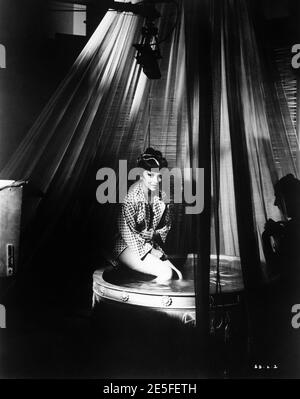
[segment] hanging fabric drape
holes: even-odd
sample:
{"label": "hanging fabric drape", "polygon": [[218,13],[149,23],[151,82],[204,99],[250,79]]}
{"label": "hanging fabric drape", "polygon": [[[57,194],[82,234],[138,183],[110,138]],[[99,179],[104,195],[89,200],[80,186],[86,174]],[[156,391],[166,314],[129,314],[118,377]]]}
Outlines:
{"label": "hanging fabric drape", "polygon": [[[291,67],[291,52],[290,45],[283,46],[281,42],[277,44],[269,39],[265,40],[265,22],[253,7],[254,17],[253,21],[254,25],[255,35],[260,48],[260,55],[264,64],[263,77],[268,123],[272,132],[271,141],[279,177],[281,177],[291,172],[291,157],[295,165],[293,168],[299,176],[299,140],[298,129],[299,115],[297,115],[299,90],[297,73]],[[249,8],[252,8],[253,3],[249,3]]]}
{"label": "hanging fabric drape", "polygon": [[212,106],[211,101],[211,71],[209,58],[211,39],[209,21],[209,1],[199,2],[195,0],[184,2],[184,11],[186,31],[186,76],[187,98],[187,112],[189,133],[190,165],[192,169],[192,179],[196,181],[195,173],[198,168],[204,168],[204,198],[205,208],[201,214],[193,215],[192,232],[191,240],[194,240],[197,256],[194,271],[195,288],[196,318],[199,334],[198,348],[199,356],[205,366],[209,360],[209,319],[210,259],[211,247],[210,238],[211,216],[211,137],[211,112]]}
{"label": "hanging fabric drape", "polygon": [[[214,147],[220,154],[214,158],[214,169],[220,172],[214,175],[214,196],[219,189],[219,237],[221,253],[242,256],[242,262],[249,262],[249,269],[246,267],[250,280],[257,281],[259,275],[254,270],[258,272],[264,261],[261,243],[261,235],[267,218],[280,219],[280,214],[273,205],[274,199],[273,183],[282,175],[283,164],[278,164],[272,145],[274,136],[279,134],[270,123],[270,111],[267,107],[266,84],[263,78],[263,67],[246,1],[226,1],[221,4],[215,2],[213,17],[213,30],[214,40],[213,44],[214,96]],[[296,173],[293,160],[290,154],[284,157],[284,173]],[[281,151],[289,151],[287,138],[281,145]],[[272,120],[282,123],[280,115],[273,112]],[[242,255],[242,246],[246,252]],[[267,273],[263,268],[265,278]]]}
{"label": "hanging fabric drape", "polygon": [[[163,56],[160,67],[164,76],[162,80],[149,82],[134,58],[135,51],[132,45],[139,42],[143,20],[137,16],[109,11],[76,61],[70,72],[51,99],[9,162],[1,172],[3,178],[10,176],[14,179],[24,178],[29,180],[30,184],[44,193],[43,197],[29,200],[23,222],[25,232],[24,241],[33,236],[27,246],[29,259],[34,257],[34,253],[46,246],[49,239],[53,240],[59,224],[63,221],[70,234],[74,234],[74,223],[78,239],[88,229],[96,247],[105,246],[105,241],[111,228],[113,215],[117,212],[115,206],[99,206],[95,197],[97,187],[96,172],[101,167],[110,167],[117,171],[119,159],[128,160],[128,170],[135,165],[137,157],[144,148],[144,138],[149,122],[148,99],[149,87],[151,83],[151,145],[161,150],[169,161],[170,167],[176,166],[185,167],[189,165],[189,156],[186,108],[184,27],[183,18],[180,13],[175,30],[171,32],[176,17],[174,10],[170,12],[167,5],[162,5],[160,10],[162,15],[159,22],[159,31],[162,38],[172,33],[171,38],[160,45]],[[186,247],[190,241],[187,234],[182,240],[182,231],[189,231],[190,220],[185,224],[183,210],[179,203],[175,210],[173,237],[171,246],[181,252],[187,252]]]}
{"label": "hanging fabric drape", "polygon": [[217,251],[240,256],[246,295],[249,343],[255,341],[258,332],[254,329],[255,309],[255,290],[258,284],[264,280],[268,280],[270,271],[265,268],[261,240],[261,235],[264,229],[264,225],[268,218],[278,220],[282,218],[274,203],[274,193],[273,184],[283,175],[289,173],[297,174],[290,146],[286,121],[278,111],[280,107],[278,98],[274,97],[274,82],[265,79],[265,71],[266,65],[257,45],[256,38],[249,5],[247,1],[227,0],[221,3],[214,2],[212,17],[213,42],[212,47],[213,81],[214,87],[213,94],[214,98],[212,160],[213,166],[212,183],[215,222],[212,226],[212,235]]}
{"label": "hanging fabric drape", "polygon": [[[145,139],[151,118],[151,145],[161,151],[167,159],[170,167],[191,168],[193,173],[182,181],[194,185],[196,168],[205,168],[204,194],[206,203],[201,215],[187,215],[183,204],[174,204],[174,219],[167,250],[172,254],[196,253],[195,285],[198,314],[207,330],[210,253],[241,256],[245,286],[252,287],[260,278],[261,273],[268,277],[262,266],[264,261],[261,246],[261,235],[267,218],[280,219],[279,214],[273,204],[273,183],[283,174],[296,172],[284,126],[285,122],[278,110],[278,99],[270,88],[273,82],[266,82],[263,62],[257,44],[247,0],[202,1],[186,0],[179,3],[179,18],[174,30],[175,14],[168,3],[160,5],[161,18],[157,22],[161,38],[170,37],[159,45],[163,57],[160,63],[162,79],[149,82],[136,61],[133,43],[139,43],[143,20],[139,16],[108,11],[65,79],[55,93],[11,159],[0,173],[2,179],[27,179],[45,195],[28,202],[24,221],[26,246],[26,261],[31,260],[51,242],[51,253],[54,258],[58,247],[57,231],[70,241],[69,250],[75,242],[76,250],[84,252],[83,239],[91,252],[96,248],[110,248],[117,205],[97,203],[95,196],[97,187],[96,174],[101,167],[110,167],[118,172],[119,159],[128,161],[128,170],[136,165],[136,159],[145,147]],[[151,108],[149,113],[149,91],[151,95]],[[274,146],[275,141],[280,148],[276,152]]]}

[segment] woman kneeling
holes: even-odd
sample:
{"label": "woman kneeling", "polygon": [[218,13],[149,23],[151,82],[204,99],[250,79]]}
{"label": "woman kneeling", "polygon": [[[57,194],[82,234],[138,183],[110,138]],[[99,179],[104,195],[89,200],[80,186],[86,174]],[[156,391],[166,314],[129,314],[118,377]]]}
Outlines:
{"label": "woman kneeling", "polygon": [[159,184],[161,180],[161,174],[150,170],[154,168],[159,171],[162,168],[167,167],[167,162],[160,152],[149,147],[138,159],[137,166],[143,170],[140,179],[131,186],[123,202],[118,222],[119,232],[116,241],[113,253],[115,258],[121,263],[133,270],[143,273],[155,276],[157,282],[165,282],[172,278],[173,270],[175,271],[179,279],[183,279],[181,273],[167,258],[161,247],[166,239],[171,227],[171,221],[169,205],[165,203],[166,197],[166,193],[159,191]]}

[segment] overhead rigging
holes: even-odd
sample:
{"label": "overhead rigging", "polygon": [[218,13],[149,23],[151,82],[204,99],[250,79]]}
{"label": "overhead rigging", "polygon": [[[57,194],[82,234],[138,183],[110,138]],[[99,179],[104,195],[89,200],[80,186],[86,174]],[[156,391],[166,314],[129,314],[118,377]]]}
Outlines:
{"label": "overhead rigging", "polygon": [[[145,22],[141,32],[142,36],[140,42],[132,44],[137,49],[136,57],[137,63],[141,65],[146,76],[150,79],[161,79],[161,74],[160,69],[157,61],[162,58],[159,45],[168,38],[175,28],[178,20],[178,3],[174,0],[145,0],[134,4],[130,2],[126,3],[117,2],[113,2],[110,8],[122,12],[131,12],[134,14],[139,15],[145,18]],[[162,40],[158,41],[158,29],[154,24],[155,20],[161,17],[160,12],[156,9],[154,5],[159,3],[172,3],[176,5],[176,18],[171,30]]]}

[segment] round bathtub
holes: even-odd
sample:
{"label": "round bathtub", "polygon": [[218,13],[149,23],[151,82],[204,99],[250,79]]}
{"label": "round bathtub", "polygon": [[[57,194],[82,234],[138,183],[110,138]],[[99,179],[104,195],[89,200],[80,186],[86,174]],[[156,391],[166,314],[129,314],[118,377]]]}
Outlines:
{"label": "round bathtub", "polygon": [[[195,325],[195,296],[193,274],[193,269],[196,256],[190,255],[184,260],[178,258],[170,260],[178,266],[184,275],[184,280],[173,280],[166,284],[159,284],[152,281],[154,277],[133,273],[123,273],[111,267],[101,270],[95,270],[93,277],[93,304],[94,308],[98,303],[104,303],[118,304],[121,306],[127,306],[152,309],[181,319],[183,323]],[[220,307],[223,309],[228,309],[239,304],[243,290],[243,282],[239,257],[220,255],[220,276],[221,294],[216,295],[216,279],[217,275],[216,266],[216,256],[211,255],[210,286],[210,296],[211,310],[214,311]]]}

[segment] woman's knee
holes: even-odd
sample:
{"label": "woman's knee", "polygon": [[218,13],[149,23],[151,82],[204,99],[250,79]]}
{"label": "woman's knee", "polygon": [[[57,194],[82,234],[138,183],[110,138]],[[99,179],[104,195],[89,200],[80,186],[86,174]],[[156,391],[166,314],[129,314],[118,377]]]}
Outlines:
{"label": "woman's knee", "polygon": [[126,248],[119,256],[119,260],[128,267],[134,270],[138,271],[142,273],[151,274],[157,277],[157,281],[166,281],[172,279],[173,272],[171,267],[166,263],[162,261],[153,255],[148,253],[144,260],[140,260],[140,259],[130,248]]}
{"label": "woman's knee", "polygon": [[131,249],[127,247],[119,256],[119,261],[131,269],[140,271],[139,270],[143,267],[141,267],[141,261],[135,252],[131,250]]}

